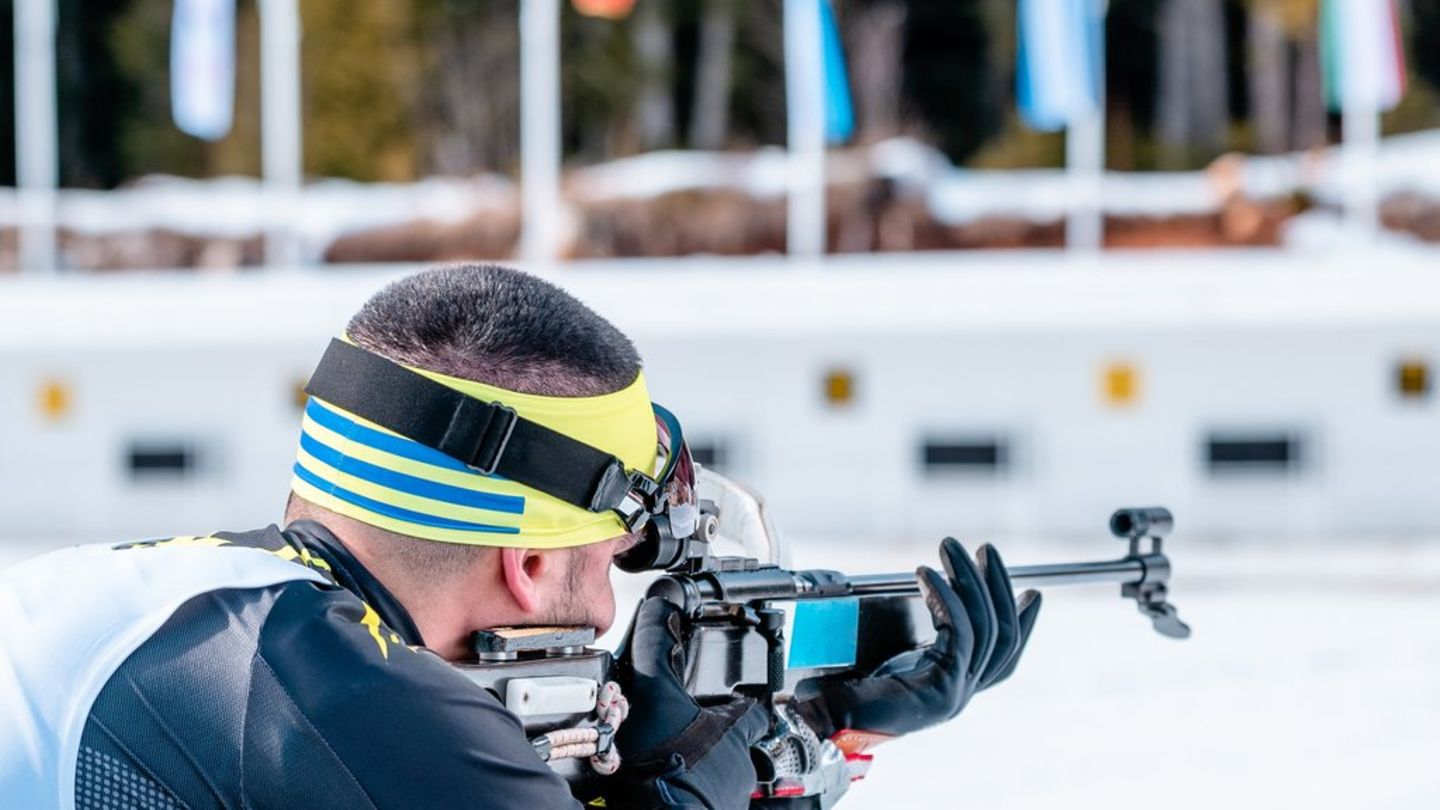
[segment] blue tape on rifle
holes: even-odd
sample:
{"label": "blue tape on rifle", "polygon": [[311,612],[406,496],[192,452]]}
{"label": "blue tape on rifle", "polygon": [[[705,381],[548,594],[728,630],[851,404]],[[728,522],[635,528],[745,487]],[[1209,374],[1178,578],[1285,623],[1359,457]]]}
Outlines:
{"label": "blue tape on rifle", "polygon": [[795,602],[793,609],[793,619],[787,664],[787,668],[848,667],[855,663],[859,612],[859,600],[852,598]]}

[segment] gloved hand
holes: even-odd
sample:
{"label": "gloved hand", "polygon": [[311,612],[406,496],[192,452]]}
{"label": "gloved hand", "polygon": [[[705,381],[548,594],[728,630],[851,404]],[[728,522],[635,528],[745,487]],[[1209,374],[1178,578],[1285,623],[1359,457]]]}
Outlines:
{"label": "gloved hand", "polygon": [[919,567],[917,577],[937,632],[935,641],[927,647],[895,656],[865,676],[811,678],[797,685],[793,707],[822,740],[843,732],[854,739],[837,740],[843,749],[860,750],[885,738],[905,734],[955,717],[975,693],[1000,682],[1014,671],[1041,607],[1040,593],[1029,589],[1015,602],[1009,577],[998,552],[988,544],[979,548],[977,567],[957,541],[948,537],[941,543],[941,556],[948,580],[929,567]]}
{"label": "gloved hand", "polygon": [[684,649],[681,640],[682,615],[678,607],[655,596],[642,602],[617,656],[616,678],[631,704],[631,713],[615,739],[623,761],[619,771],[610,781],[607,796],[609,806],[626,808],[699,807],[715,809],[746,808],[757,777],[749,751],[771,728],[769,709],[749,698],[737,698],[718,707],[702,707],[683,689]]}

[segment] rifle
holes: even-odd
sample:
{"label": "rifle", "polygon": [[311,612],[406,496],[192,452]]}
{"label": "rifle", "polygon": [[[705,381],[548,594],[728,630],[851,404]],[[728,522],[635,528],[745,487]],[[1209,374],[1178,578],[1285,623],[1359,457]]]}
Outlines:
{"label": "rifle", "polygon": [[[868,757],[848,756],[831,741],[820,740],[785,707],[801,679],[867,672],[892,657],[933,641],[933,623],[912,573],[850,575],[825,569],[793,570],[779,564],[785,555],[757,497],[713,472],[701,470],[701,481],[720,488],[717,498],[703,501],[700,528],[692,538],[653,549],[636,569],[665,569],[646,594],[670,600],[688,617],[685,681],[687,691],[703,704],[725,701],[738,694],[764,700],[776,710],[773,732],[752,751],[761,783],[755,794],[757,807],[778,797],[807,799],[810,806],[829,807],[868,766]],[[613,743],[614,725],[593,718],[600,688],[608,681],[613,659],[608,651],[593,648],[594,628],[505,628],[473,634],[476,662],[459,667],[470,679],[489,690],[520,718],[538,754],[571,783],[577,797],[598,796],[601,778],[583,758],[607,752]],[[1115,582],[1161,635],[1181,640],[1191,633],[1167,598],[1171,564],[1161,545],[1173,527],[1171,512],[1161,507],[1118,509],[1108,522],[1111,533],[1129,546],[1119,559],[1012,567],[1008,570],[1015,585],[1041,587]],[[712,547],[724,537],[726,510],[738,511],[738,523],[753,542],[740,542],[749,554],[716,556]]]}

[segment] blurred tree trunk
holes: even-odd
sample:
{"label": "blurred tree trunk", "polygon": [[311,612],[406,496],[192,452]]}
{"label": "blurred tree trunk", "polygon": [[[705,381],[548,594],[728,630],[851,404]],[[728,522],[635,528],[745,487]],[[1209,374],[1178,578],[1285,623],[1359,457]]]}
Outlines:
{"label": "blurred tree trunk", "polygon": [[904,77],[903,86],[905,115],[926,129],[932,142],[954,162],[966,163],[1001,130],[1003,115],[992,92],[991,53],[997,34],[988,24],[987,8],[975,0],[906,0],[903,52]]}
{"label": "blurred tree trunk", "polygon": [[732,144],[785,144],[787,136],[782,19],[782,5],[780,0],[742,0],[736,7],[737,30],[735,44],[735,61],[732,74],[732,96],[736,102],[730,108],[730,137]]}
{"label": "blurred tree trunk", "polygon": [[1185,168],[1197,152],[1209,157],[1224,147],[1228,117],[1225,31],[1223,9],[1218,0],[1167,0],[1160,13],[1158,29],[1161,57],[1157,104],[1162,166],[1170,168]]}
{"label": "blurred tree trunk", "polygon": [[1250,97],[1249,112],[1255,130],[1257,150],[1265,154],[1278,154],[1290,148],[1291,74],[1289,44],[1276,3],[1271,0],[1255,0],[1248,8],[1248,76]]}
{"label": "blurred tree trunk", "polygon": [[1157,105],[1157,130],[1161,146],[1159,164],[1165,168],[1175,168],[1184,162],[1183,147],[1189,143],[1191,106],[1187,97],[1192,66],[1190,62],[1187,29],[1189,25],[1189,0],[1167,0],[1158,15],[1157,26],[1160,57]]}
{"label": "blurred tree trunk", "polygon": [[[113,135],[124,114],[123,95],[132,90],[116,69],[114,54],[109,42],[114,19],[124,8],[118,4],[92,5],[79,0],[52,0],[58,22],[55,41],[58,141],[56,145],[62,185],[90,188],[113,188],[125,179],[117,140]],[[13,38],[4,47],[8,54]],[[169,76],[166,70],[161,77],[168,80]]]}
{"label": "blurred tree trunk", "polygon": [[1303,150],[1322,146],[1328,142],[1328,122],[1322,85],[1321,64],[1317,31],[1312,27],[1296,39],[1296,58],[1294,80],[1295,100],[1291,147]]}
{"label": "blurred tree trunk", "polygon": [[1432,88],[1440,89],[1440,46],[1440,4],[1429,0],[1415,0],[1410,4],[1410,14],[1413,22],[1409,53],[1413,54],[1415,72],[1429,82]]}
{"label": "blurred tree trunk", "polygon": [[519,163],[519,49],[518,18],[512,6],[489,3],[454,12],[447,7],[435,14],[432,24],[437,44],[428,73],[426,113],[422,116],[429,130],[425,164],[430,172],[447,175],[468,175],[485,170],[506,171]]}
{"label": "blurred tree trunk", "polygon": [[633,31],[634,40],[633,44],[640,70],[640,86],[635,108],[635,121],[642,151],[671,146],[675,141],[675,109],[671,89],[674,57],[671,26],[663,13],[659,3],[652,1],[636,3]]}
{"label": "blurred tree trunk", "polygon": [[1015,77],[1018,54],[1018,12],[1016,0],[984,0],[982,10],[986,25],[990,32],[989,93],[993,103],[997,109],[1006,112],[1018,109],[1015,93]]}
{"label": "blurred tree trunk", "polygon": [[850,76],[856,110],[860,142],[872,142],[897,135],[900,131],[903,76],[905,5],[898,0],[882,0],[872,4],[851,8],[849,24],[845,26],[849,37]]}
{"label": "blurred tree trunk", "polygon": [[725,145],[728,134],[736,23],[735,0],[706,0],[700,24],[700,36],[696,68],[696,89],[690,126],[690,141],[693,148],[711,150],[720,149]]}
{"label": "blurred tree trunk", "polygon": [[417,42],[416,8],[410,3],[353,3],[346,0],[309,0],[300,4],[304,49],[300,66],[304,122],[304,163],[307,174],[367,181],[407,182],[417,177],[418,151],[413,134],[420,64]]}

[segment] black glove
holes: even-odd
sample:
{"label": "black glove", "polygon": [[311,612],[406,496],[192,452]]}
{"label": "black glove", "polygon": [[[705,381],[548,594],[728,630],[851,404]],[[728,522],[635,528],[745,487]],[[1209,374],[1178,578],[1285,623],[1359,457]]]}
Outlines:
{"label": "black glove", "polygon": [[935,641],[927,647],[895,656],[865,676],[811,678],[797,685],[794,708],[823,740],[843,730],[861,732],[860,748],[879,739],[909,733],[947,720],[957,715],[975,693],[1006,679],[1015,669],[1041,607],[1040,593],[1030,589],[1015,602],[1009,577],[997,551],[987,543],[978,550],[978,568],[958,542],[948,537],[941,543],[941,557],[949,582],[930,567],[919,567],[917,577],[937,632]]}
{"label": "black glove", "polygon": [[739,697],[717,707],[702,707],[686,692],[683,685],[684,651],[681,641],[682,614],[676,606],[654,596],[642,602],[617,655],[616,678],[632,707],[616,738],[623,764],[606,791],[609,806],[625,808],[696,807],[717,809],[746,808],[756,783],[756,772],[749,753],[751,746],[767,734],[771,725],[769,710],[754,700]]}

